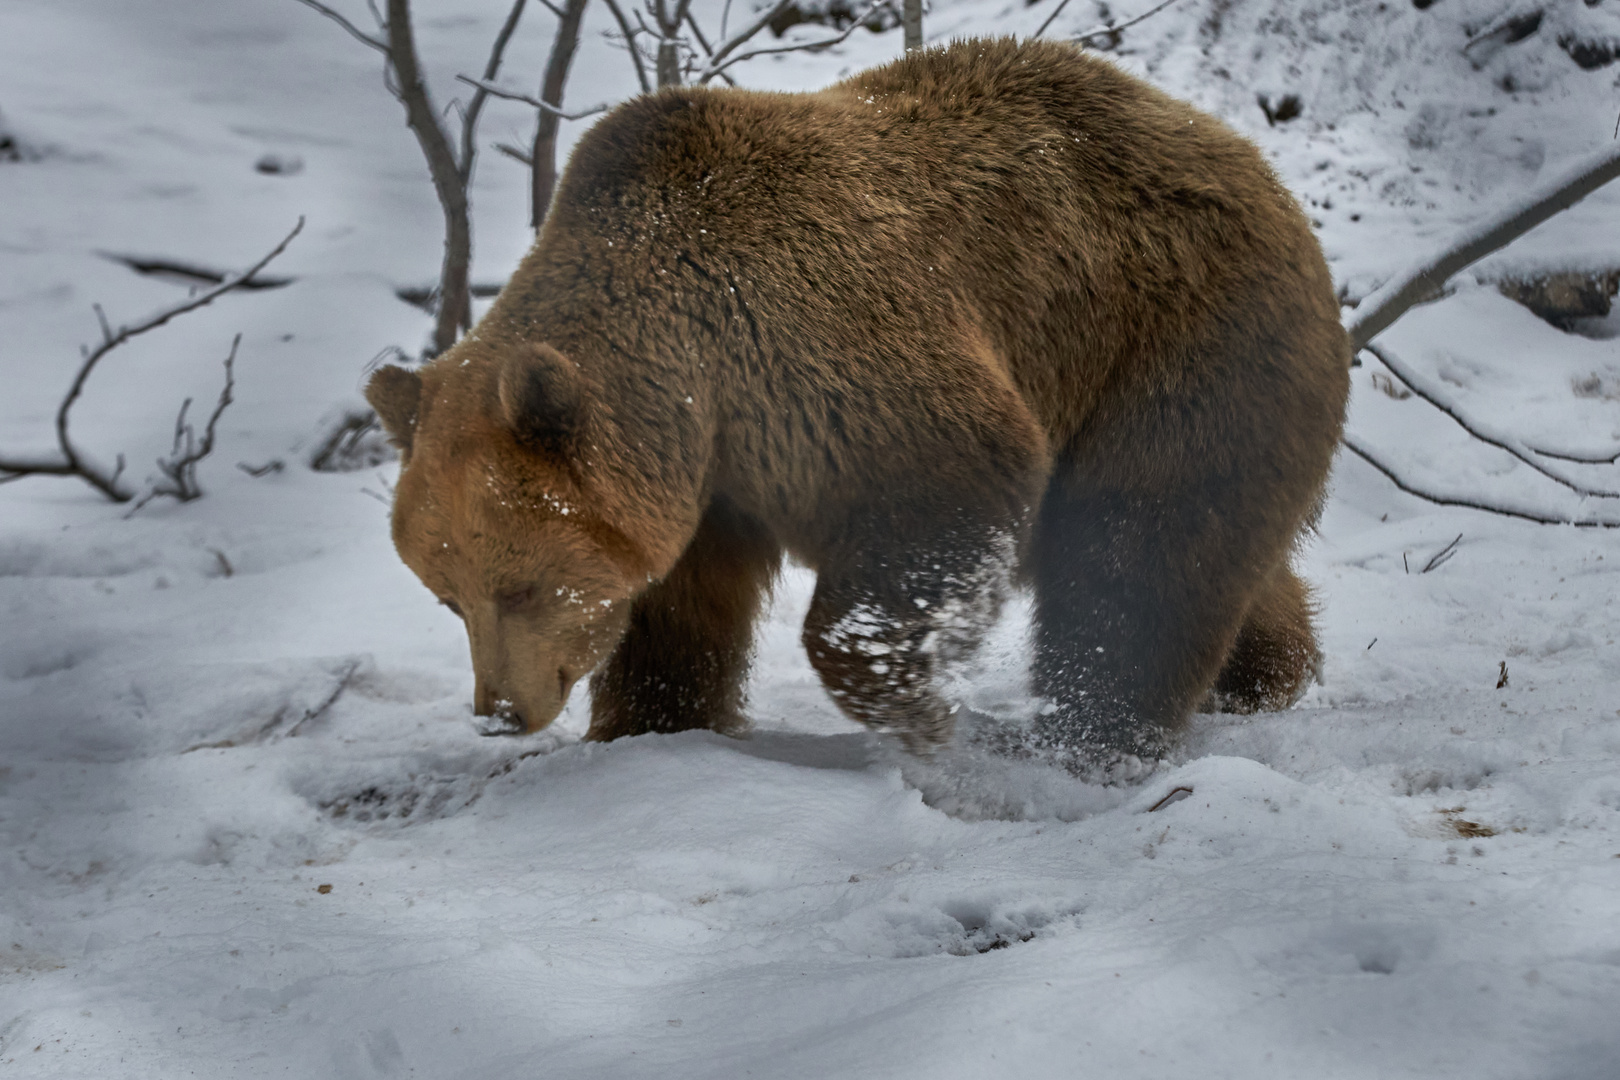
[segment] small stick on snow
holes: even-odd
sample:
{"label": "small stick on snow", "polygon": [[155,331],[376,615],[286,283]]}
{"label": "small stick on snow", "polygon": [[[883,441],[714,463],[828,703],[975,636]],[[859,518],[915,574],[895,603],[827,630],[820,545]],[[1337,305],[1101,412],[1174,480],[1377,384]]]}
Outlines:
{"label": "small stick on snow", "polygon": [[1463,534],[1459,533],[1454,539],[1429,560],[1419,573],[1425,574],[1445,563],[1453,556]]}
{"label": "small stick on snow", "polygon": [[[1193,794],[1193,787],[1183,785],[1174,788],[1149,808],[1148,812],[1155,812],[1169,805],[1187,798]],[[1163,836],[1159,840],[1162,842]]]}

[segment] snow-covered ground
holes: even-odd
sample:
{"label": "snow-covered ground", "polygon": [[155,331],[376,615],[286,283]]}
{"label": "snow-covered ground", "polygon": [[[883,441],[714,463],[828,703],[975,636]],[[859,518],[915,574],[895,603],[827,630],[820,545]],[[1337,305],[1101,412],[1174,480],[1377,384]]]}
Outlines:
{"label": "snow-covered ground", "polygon": [[[212,402],[232,333],[243,332],[235,395],[196,503],[155,502],[132,518],[75,481],[36,477],[0,486],[0,1069],[20,1076],[573,1077],[1443,1077],[1596,1080],[1620,1075],[1620,551],[1616,532],[1545,527],[1415,501],[1348,454],[1305,568],[1323,600],[1324,679],[1294,711],[1256,718],[1202,717],[1178,761],[1135,788],[1090,787],[1061,772],[956,750],[923,763],[868,738],[831,708],[795,644],[811,581],[789,571],[759,648],[749,740],[694,734],[581,745],[585,703],[576,697],[558,731],[517,740],[475,736],[463,631],[393,556],[383,506],[393,467],[316,474],[304,462],[326,418],[356,400],[363,365],[384,346],[420,347],[428,320],[392,292],[434,277],[441,225],[417,147],[381,87],[376,56],[294,0],[7,0],[0,12],[0,116],[28,152],[0,169],[0,449],[48,448],[54,411],[102,304],[117,323],[185,295],[100,254],[157,255],[227,268],[248,264],[305,214],[309,225],[273,271],[298,278],[286,289],[236,294],[111,354],[74,415],[80,441],[144,476],[185,396]],[[1541,30],[1490,55],[1461,47],[1508,4],[1446,0],[1426,9],[1353,0],[1186,0],[1126,33],[1119,61],[1258,138],[1315,216],[1347,298],[1358,297],[1444,236],[1612,137],[1620,66],[1580,69],[1556,41],[1569,25],[1620,35],[1614,1],[1550,0]],[[1549,445],[1595,449],[1620,443],[1620,321],[1562,333],[1475,280],[1511,270],[1620,265],[1620,191],[1604,191],[1525,239],[1380,339],[1480,416]],[[1599,512],[1465,436],[1422,401],[1381,393],[1374,362],[1357,370],[1351,429],[1425,483],[1572,512]],[[527,243],[522,169],[487,151],[476,174],[477,279],[500,280]],[[456,72],[476,70],[505,5],[487,0],[418,0],[422,46],[441,95]],[[753,62],[736,71],[750,85],[805,89],[898,52],[898,35],[860,32],[832,54]],[[981,713],[1015,716],[1025,708],[1016,610],[958,691]],[[1032,32],[1058,1],[940,0],[930,34]],[[593,5],[569,101],[582,104],[630,92],[628,64],[600,40],[606,9]],[[537,8],[512,50],[510,78],[532,84],[549,45],[550,18]],[[495,103],[484,140],[523,140],[527,111]],[[1256,95],[1301,97],[1301,116],[1270,127]],[[1053,32],[1090,28],[1100,5],[1073,0]],[[255,172],[264,154],[302,161],[296,174]],[[256,479],[234,465],[286,464]]]}

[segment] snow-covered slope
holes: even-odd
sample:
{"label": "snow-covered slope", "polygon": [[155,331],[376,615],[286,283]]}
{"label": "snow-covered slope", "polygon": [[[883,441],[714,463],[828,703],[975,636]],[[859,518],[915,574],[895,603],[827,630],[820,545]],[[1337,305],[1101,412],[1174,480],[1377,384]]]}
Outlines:
{"label": "snow-covered slope", "polygon": [[[795,644],[811,581],[790,570],[760,641],[749,740],[694,734],[584,746],[579,698],[557,732],[517,740],[475,737],[463,633],[392,554],[383,503],[393,467],[328,475],[303,466],[322,419],[356,397],[363,365],[384,346],[420,347],[427,320],[392,291],[433,277],[441,224],[417,149],[380,84],[376,56],[294,1],[9,0],[0,35],[0,109],[30,160],[0,162],[0,448],[42,447],[98,300],[116,323],[184,295],[174,282],[135,275],[101,251],[244,266],[306,214],[309,226],[275,270],[298,279],[283,289],[235,295],[110,355],[74,417],[81,440],[144,475],[185,396],[212,402],[232,333],[243,331],[236,394],[195,504],[154,503],[131,519],[76,482],[36,477],[0,486],[0,1067],[21,1076],[583,1077],[1084,1076],[1608,1078],[1620,1069],[1620,548],[1613,532],[1549,528],[1420,503],[1348,456],[1304,570],[1320,587],[1326,671],[1299,708],[1270,717],[1203,717],[1179,760],[1135,788],[1096,788],[1056,771],[959,750],[919,762],[867,737],[829,705]],[[1557,42],[1564,25],[1620,23],[1612,1],[1550,0],[1538,31],[1487,56],[1467,42],[1516,12],[1503,3],[1185,0],[1124,34],[1118,62],[1222,115],[1261,142],[1315,215],[1347,297],[1356,297],[1454,228],[1611,136],[1619,65],[1583,70]],[[1564,447],[1620,443],[1620,349],[1612,320],[1561,333],[1467,276],[1454,296],[1411,313],[1383,339],[1482,417]],[[1425,482],[1568,510],[1579,506],[1505,456],[1470,443],[1428,406],[1382,392],[1358,369],[1351,427]],[[1620,193],[1601,193],[1502,254],[1497,269],[1620,263]],[[499,281],[527,243],[522,170],[486,152],[475,189],[478,279]],[[418,0],[435,86],[479,66],[502,4]],[[837,51],[739,67],[750,85],[804,89],[897,53],[899,35],[859,33]],[[957,691],[981,714],[1026,712],[1017,610]],[[1053,6],[957,1],[930,13],[930,34],[1031,32]],[[633,88],[627,64],[599,38],[606,10],[593,6],[569,101],[586,104]],[[535,17],[513,47],[512,79],[534,80],[549,44],[549,21]],[[522,140],[525,110],[492,105],[485,138]],[[1100,4],[1072,0],[1053,33],[1094,26]],[[1259,96],[1301,98],[1299,117],[1269,126]],[[257,173],[264,154],[301,160],[296,173]],[[286,468],[254,479],[234,466],[280,458]]]}

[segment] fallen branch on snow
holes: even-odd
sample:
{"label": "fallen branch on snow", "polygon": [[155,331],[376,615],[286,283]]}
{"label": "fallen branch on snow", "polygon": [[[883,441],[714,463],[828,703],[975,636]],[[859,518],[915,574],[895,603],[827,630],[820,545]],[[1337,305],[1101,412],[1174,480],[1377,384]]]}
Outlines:
{"label": "fallen branch on snow", "polygon": [[1508,432],[1469,416],[1437,385],[1406,364],[1388,348],[1369,344],[1363,348],[1378,358],[1391,373],[1419,397],[1451,418],[1472,437],[1507,452],[1536,471],[1584,497],[1605,498],[1620,498],[1620,492],[1587,486],[1540,461],[1544,457],[1584,464],[1611,464],[1620,459],[1620,450],[1609,452],[1565,452],[1549,451],[1532,446]]}
{"label": "fallen branch on snow", "polygon": [[[98,461],[75,444],[70,433],[70,413],[97,365],[112,350],[139,335],[162,326],[174,318],[207,305],[227,292],[246,287],[250,280],[281,253],[302,230],[305,220],[301,216],[292,230],[271,251],[244,272],[227,276],[219,284],[161,309],[143,319],[113,329],[99,305],[93,305],[103,337],[94,348],[81,346],[82,363],[57,411],[55,424],[58,446],[56,451],[31,454],[0,454],[0,483],[32,475],[78,476],[114,502],[127,503],[137,494],[122,479],[126,461],[120,453],[113,468]],[[230,369],[227,360],[227,387],[221,401],[228,405]],[[184,422],[184,407],[177,428],[177,440]]]}
{"label": "fallen branch on snow", "polygon": [[162,479],[152,482],[146,494],[138,500],[127,516],[132,516],[156,497],[171,497],[183,503],[199,498],[203,493],[196,479],[196,464],[212,453],[217,423],[225,410],[233,401],[232,391],[234,387],[233,365],[242,336],[239,332],[234,338],[229,353],[224,362],[226,380],[215,408],[208,420],[201,439],[196,438],[194,428],[185,420],[193,398],[185,398],[177,416],[172,449],[169,457],[156,460]]}
{"label": "fallen branch on snow", "polygon": [[1497,251],[1552,216],[1572,206],[1620,175],[1620,147],[1609,147],[1585,159],[1533,193],[1529,197],[1499,211],[1455,238],[1446,248],[1395,275],[1360,302],[1346,326],[1354,348],[1359,349],[1403,315],[1409,309],[1439,293],[1450,278],[1483,257]]}
{"label": "fallen branch on snow", "polygon": [[1596,517],[1580,518],[1551,514],[1531,507],[1515,506],[1503,501],[1472,498],[1430,489],[1404,478],[1390,465],[1381,459],[1376,451],[1352,434],[1346,433],[1342,440],[1346,447],[1388,478],[1399,489],[1414,496],[1439,505],[1463,507],[1516,518],[1542,524],[1558,524],[1589,528],[1620,528],[1620,515],[1610,518]]}

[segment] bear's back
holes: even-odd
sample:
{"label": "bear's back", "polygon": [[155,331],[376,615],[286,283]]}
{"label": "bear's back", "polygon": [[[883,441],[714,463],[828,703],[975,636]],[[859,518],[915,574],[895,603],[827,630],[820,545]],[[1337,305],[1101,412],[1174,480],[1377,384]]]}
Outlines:
{"label": "bear's back", "polygon": [[[784,393],[825,380],[824,356],[866,357],[886,381],[919,338],[952,332],[972,338],[978,358],[1001,368],[1060,444],[1111,394],[1215,377],[1244,350],[1208,347],[1221,334],[1236,341],[1293,320],[1315,335],[1323,374],[1343,364],[1333,292],[1308,223],[1253,146],[1222,124],[1070,45],[1002,39],[922,51],[809,95],[682,87],[636,98],[610,113],[580,140],[563,178],[555,208],[521,280],[529,291],[502,303],[535,308],[524,321],[557,326],[595,317],[658,330],[623,347],[644,357],[688,320],[723,333],[747,323],[755,350],[771,354]],[[814,340],[820,356],[796,358],[796,347]]]}

